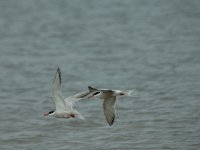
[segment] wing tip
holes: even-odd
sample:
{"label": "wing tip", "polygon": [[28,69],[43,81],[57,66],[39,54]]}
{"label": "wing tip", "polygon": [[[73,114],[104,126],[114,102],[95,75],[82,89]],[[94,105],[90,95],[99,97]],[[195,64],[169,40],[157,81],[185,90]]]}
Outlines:
{"label": "wing tip", "polygon": [[113,125],[115,119],[114,115],[111,119],[112,120],[109,120],[107,119],[108,124],[111,126]]}
{"label": "wing tip", "polygon": [[99,90],[90,86],[88,86],[89,91],[92,92]]}
{"label": "wing tip", "polygon": [[61,84],[61,71],[59,66],[57,69],[57,71],[58,75],[60,84]]}

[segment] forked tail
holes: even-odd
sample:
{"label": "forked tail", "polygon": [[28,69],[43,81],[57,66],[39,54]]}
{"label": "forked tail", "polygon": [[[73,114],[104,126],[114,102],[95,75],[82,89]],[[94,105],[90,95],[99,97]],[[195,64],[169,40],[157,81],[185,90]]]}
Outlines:
{"label": "forked tail", "polygon": [[84,120],[86,119],[79,113],[77,114],[77,118]]}
{"label": "forked tail", "polygon": [[84,120],[86,119],[76,110],[72,110],[74,111],[72,112],[76,114],[76,118],[78,118]]}

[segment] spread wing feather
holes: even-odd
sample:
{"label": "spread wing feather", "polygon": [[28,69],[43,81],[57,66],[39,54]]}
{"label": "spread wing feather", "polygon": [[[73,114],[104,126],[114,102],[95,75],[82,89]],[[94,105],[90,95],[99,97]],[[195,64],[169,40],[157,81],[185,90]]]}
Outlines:
{"label": "spread wing feather", "polygon": [[64,97],[62,95],[61,79],[61,72],[59,66],[58,68],[55,75],[52,86],[52,97],[56,106],[56,111],[62,111],[66,109],[65,103],[64,101]]}
{"label": "spread wing feather", "polygon": [[111,97],[113,98],[104,99],[103,105],[104,113],[105,116],[107,121],[110,126],[114,123],[115,117],[115,107],[116,97]]}

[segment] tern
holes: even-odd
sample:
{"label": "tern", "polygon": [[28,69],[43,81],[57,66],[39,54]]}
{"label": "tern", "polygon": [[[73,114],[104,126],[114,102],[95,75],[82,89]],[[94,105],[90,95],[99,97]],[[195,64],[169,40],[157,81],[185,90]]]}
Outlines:
{"label": "tern", "polygon": [[104,114],[109,125],[112,126],[114,122],[115,118],[115,107],[116,97],[119,96],[131,96],[131,95],[133,91],[131,90],[125,92],[125,91],[116,90],[104,89],[97,89],[90,86],[88,86],[89,91],[94,94],[92,94],[92,95],[87,98],[96,97],[102,99],[104,99],[103,104],[103,106]]}
{"label": "tern", "polygon": [[75,102],[87,96],[90,92],[88,91],[84,91],[74,95],[67,98],[64,98],[62,95],[61,78],[61,72],[59,66],[58,68],[55,75],[52,86],[52,96],[55,103],[56,109],[55,111],[49,111],[49,112],[44,114],[44,116],[50,116],[58,118],[77,118],[85,120],[84,119],[84,118],[77,110],[73,108]]}

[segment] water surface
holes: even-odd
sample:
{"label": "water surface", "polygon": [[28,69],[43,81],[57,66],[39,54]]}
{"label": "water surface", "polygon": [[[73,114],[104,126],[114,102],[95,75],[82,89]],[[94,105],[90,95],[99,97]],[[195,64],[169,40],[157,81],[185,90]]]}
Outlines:
{"label": "water surface", "polygon": [[[122,1],[118,0],[100,1],[95,0],[59,1],[46,0],[36,1],[24,0],[14,1],[9,0],[0,2],[0,111],[0,135],[0,149],[13,149],[18,150],[37,149],[46,150],[55,149],[59,150],[66,149],[87,150],[130,149],[153,150],[168,149],[195,150],[200,147],[200,104],[199,100],[200,96],[200,29],[200,2],[196,0],[176,0],[172,1],[146,0],[130,0]],[[85,117],[87,121],[58,119],[43,117],[43,112],[54,110],[54,104],[50,96],[51,85],[57,66],[61,67],[63,82],[63,93],[66,97],[87,89],[87,85],[103,88],[122,89],[135,89],[135,97],[121,97],[117,102],[116,107],[117,113],[114,125],[110,128],[105,119],[102,108],[102,101],[85,99],[77,103],[76,107]]]}

